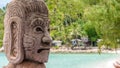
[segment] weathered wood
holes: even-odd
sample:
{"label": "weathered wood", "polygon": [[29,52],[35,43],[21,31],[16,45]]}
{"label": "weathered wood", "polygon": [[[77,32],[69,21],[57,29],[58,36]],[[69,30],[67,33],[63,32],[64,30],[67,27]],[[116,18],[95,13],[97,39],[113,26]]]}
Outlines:
{"label": "weathered wood", "polygon": [[[37,68],[36,65],[39,68],[45,68],[45,67],[44,63],[48,61],[49,52],[50,48],[51,41],[52,41],[49,34],[49,26],[50,22],[48,16],[48,11],[47,7],[44,2],[45,1],[39,0],[13,0],[8,4],[7,8],[4,21],[4,28],[5,26],[4,33],[4,40],[3,44],[5,48],[5,51],[8,61],[9,59],[9,63],[7,67],[6,65],[6,68]],[[43,67],[40,67],[41,66]]]}

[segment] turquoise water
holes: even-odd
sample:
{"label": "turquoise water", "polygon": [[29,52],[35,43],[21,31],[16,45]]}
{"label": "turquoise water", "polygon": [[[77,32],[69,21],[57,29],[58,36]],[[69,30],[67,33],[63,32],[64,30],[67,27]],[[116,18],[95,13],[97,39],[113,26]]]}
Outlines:
{"label": "turquoise water", "polygon": [[[120,57],[120,55],[118,54],[100,54],[102,55],[96,54],[50,54],[48,63],[46,63],[46,68],[115,68],[111,66],[113,66],[113,61],[116,61],[114,60]],[[3,68],[1,67],[5,65],[8,64],[8,62],[6,58],[4,53],[0,53],[0,68]]]}

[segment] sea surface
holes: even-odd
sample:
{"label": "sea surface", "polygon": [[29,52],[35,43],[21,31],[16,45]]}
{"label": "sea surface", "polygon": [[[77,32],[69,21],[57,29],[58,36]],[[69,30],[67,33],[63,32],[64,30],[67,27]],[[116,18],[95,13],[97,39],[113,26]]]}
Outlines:
{"label": "sea surface", "polygon": [[[50,54],[48,63],[46,63],[46,68],[114,68],[113,65],[114,62],[120,58],[120,55],[118,54]],[[8,62],[4,53],[0,53],[0,68],[1,68],[6,65],[8,64]]]}

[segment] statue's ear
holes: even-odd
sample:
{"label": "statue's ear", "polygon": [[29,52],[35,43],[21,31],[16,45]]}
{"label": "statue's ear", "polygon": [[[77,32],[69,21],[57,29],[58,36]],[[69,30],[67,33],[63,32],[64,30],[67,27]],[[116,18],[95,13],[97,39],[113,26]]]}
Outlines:
{"label": "statue's ear", "polygon": [[5,26],[5,30],[4,41],[4,45],[6,54],[9,61],[10,62],[14,64],[17,64],[22,62],[24,58],[23,46],[22,41],[23,43],[22,39],[23,35],[23,22],[21,18],[19,17],[11,17],[7,22],[7,26]]}

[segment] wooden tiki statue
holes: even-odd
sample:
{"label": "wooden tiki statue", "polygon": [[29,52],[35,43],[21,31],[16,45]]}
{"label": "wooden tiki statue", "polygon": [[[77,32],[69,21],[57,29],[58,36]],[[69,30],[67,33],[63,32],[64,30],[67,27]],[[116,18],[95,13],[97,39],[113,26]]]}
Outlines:
{"label": "wooden tiki statue", "polygon": [[44,2],[45,1],[39,0],[13,0],[8,4],[7,8],[4,21],[4,28],[5,26],[4,33],[4,40],[3,44],[5,48],[5,52],[8,60],[9,60],[9,64],[4,68],[45,68],[45,67],[44,63],[48,61],[49,52],[50,48],[51,41],[52,41],[49,34],[49,24],[50,22],[48,16],[48,10]]}

